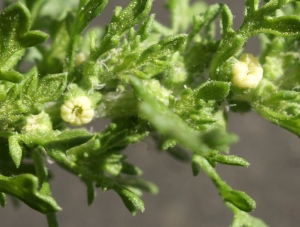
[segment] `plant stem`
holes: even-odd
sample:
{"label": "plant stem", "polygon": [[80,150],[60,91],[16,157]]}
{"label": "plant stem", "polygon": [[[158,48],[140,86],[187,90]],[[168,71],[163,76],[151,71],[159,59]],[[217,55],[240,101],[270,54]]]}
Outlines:
{"label": "plant stem", "polygon": [[[46,194],[51,195],[51,190],[48,181],[48,172],[46,166],[45,166],[43,161],[41,151],[42,153],[42,148],[40,147],[38,147],[32,150],[32,156],[34,161],[35,171],[36,169],[36,174],[39,180],[40,188],[41,186],[41,191]],[[48,223],[48,227],[57,227],[59,226],[57,221],[56,219],[56,215],[53,211],[53,213],[50,213],[46,214],[47,222]]]}
{"label": "plant stem", "polygon": [[54,213],[48,213],[50,214],[46,214],[47,219],[48,227],[57,227],[59,226],[56,218],[56,214]]}
{"label": "plant stem", "polygon": [[231,189],[220,177],[216,171],[207,160],[206,158],[200,155],[197,155],[197,159],[199,164],[200,164],[201,168],[211,180],[215,185],[219,191],[220,195],[222,196],[224,192],[232,190]]}

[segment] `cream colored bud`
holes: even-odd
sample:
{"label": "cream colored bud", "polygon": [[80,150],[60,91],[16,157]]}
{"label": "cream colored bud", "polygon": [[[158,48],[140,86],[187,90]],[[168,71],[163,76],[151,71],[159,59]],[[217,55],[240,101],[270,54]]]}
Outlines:
{"label": "cream colored bud", "polygon": [[242,54],[238,62],[235,63],[232,68],[232,72],[233,76],[232,81],[235,85],[241,88],[253,88],[257,87],[261,80],[263,76],[263,70],[257,59],[252,55],[250,54]]}
{"label": "cream colored bud", "polygon": [[89,98],[85,96],[81,96],[79,97],[73,98],[66,101],[61,107],[61,116],[63,120],[73,125],[80,126],[88,123],[91,122],[94,116],[94,111],[91,106],[91,102]]}
{"label": "cream colored bud", "polygon": [[75,59],[74,63],[75,61],[75,66],[78,66],[81,65],[85,60],[86,62],[87,56],[85,53],[81,52],[77,54],[76,53]]}

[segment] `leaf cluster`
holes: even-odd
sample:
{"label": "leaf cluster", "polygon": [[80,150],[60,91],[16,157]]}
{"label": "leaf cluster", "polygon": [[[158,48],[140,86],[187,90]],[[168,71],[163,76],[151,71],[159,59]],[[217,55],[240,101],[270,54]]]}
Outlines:
{"label": "leaf cluster", "polygon": [[[130,149],[130,145],[151,136],[155,140],[159,149],[164,150],[179,160],[191,163],[192,172],[195,177],[202,171],[212,180],[224,202],[234,214],[232,226],[262,227],[267,225],[249,214],[256,206],[255,201],[244,192],[233,189],[221,179],[216,170],[218,164],[246,167],[250,164],[241,157],[229,154],[230,145],[237,141],[237,136],[227,132],[227,115],[229,111],[246,112],[253,109],[266,119],[300,136],[299,58],[300,8],[298,1],[290,0],[268,0],[259,8],[259,0],[245,0],[244,22],[237,31],[233,29],[233,16],[228,6],[223,3],[208,6],[203,0],[190,5],[189,0],[168,0],[166,6],[170,12],[171,26],[167,27],[155,20],[155,15],[150,15],[153,0],[133,0],[124,8],[116,7],[110,22],[105,28],[88,26],[104,10],[109,0],[58,1],[54,0],[24,0],[14,4],[6,0],[6,7],[0,16],[0,144],[3,149],[0,153],[0,205],[6,204],[5,193],[15,197],[34,209],[46,215],[50,226],[56,226],[55,213],[61,209],[52,196],[49,183],[50,176],[45,165],[44,157],[50,158],[63,168],[79,177],[86,184],[88,205],[93,202],[97,188],[116,191],[133,216],[137,211],[145,211],[141,197],[143,191],[154,194],[159,191],[154,184],[141,178],[142,169],[126,161],[125,149]],[[232,75],[232,66],[242,52],[245,43],[252,35],[259,35],[261,46],[259,60],[264,72],[263,79],[255,89],[242,89],[231,83]],[[61,106],[74,98],[87,97],[95,114],[95,118],[109,118],[110,123],[104,130],[96,132],[70,127],[61,117]],[[74,108],[70,114],[81,115],[84,111],[82,106]],[[217,38],[215,22],[219,20],[221,37]]]}

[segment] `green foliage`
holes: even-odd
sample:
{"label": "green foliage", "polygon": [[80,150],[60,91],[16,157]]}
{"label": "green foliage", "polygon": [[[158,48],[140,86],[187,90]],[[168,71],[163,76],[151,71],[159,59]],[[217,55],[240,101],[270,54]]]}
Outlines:
{"label": "green foliage", "polygon": [[[61,209],[51,195],[48,170],[45,166],[43,156],[50,158],[59,165],[80,178],[87,187],[87,204],[92,204],[98,188],[115,191],[133,216],[138,211],[144,212],[144,204],[141,198],[144,191],[155,195],[159,189],[152,183],[142,178],[142,170],[137,166],[128,162],[122,151],[150,136],[156,141],[158,149],[165,150],[176,159],[191,163],[192,172],[195,177],[202,171],[212,180],[224,202],[235,215],[231,227],[265,227],[264,223],[248,214],[256,207],[255,201],[244,192],[233,189],[222,180],[215,169],[218,164],[248,167],[249,163],[241,157],[228,154],[230,145],[237,141],[237,137],[227,131],[227,111],[244,112],[255,110],[263,117],[300,137],[300,94],[299,70],[300,4],[294,0],[270,0],[259,6],[259,0],[245,0],[244,22],[237,30],[233,30],[233,15],[225,2],[208,6],[203,0],[190,4],[190,0],[167,0],[166,4],[171,16],[171,28],[157,22],[154,15],[149,15],[153,0],[133,0],[123,9],[117,6],[109,24],[105,28],[88,26],[104,9],[109,0],[76,0],[68,1],[48,0],[24,0],[14,4],[7,0],[4,11],[0,15],[0,136],[0,204],[3,208],[6,203],[5,193],[15,197],[34,209],[46,215],[49,226],[58,226],[54,214]],[[73,120],[79,118],[84,122],[93,118],[109,118],[111,123],[103,131],[90,132],[85,128],[71,128],[62,118],[62,111],[65,118]],[[253,35],[259,35],[261,43],[259,64],[252,61],[250,55],[241,55],[246,41]],[[263,77],[254,88],[250,76],[263,71]],[[215,37],[216,21],[219,17],[221,39]],[[240,86],[236,81],[244,80],[252,86]],[[246,78],[233,79],[236,75],[243,77],[246,70]],[[248,56],[243,62],[242,56]]]}
{"label": "green foliage", "polygon": [[44,214],[61,210],[61,209],[57,204],[55,200],[50,196],[45,194],[41,191],[38,190],[38,180],[36,177],[29,174],[21,174],[14,177],[10,177],[0,176],[0,191],[9,194],[21,200],[29,206],[34,209]]}

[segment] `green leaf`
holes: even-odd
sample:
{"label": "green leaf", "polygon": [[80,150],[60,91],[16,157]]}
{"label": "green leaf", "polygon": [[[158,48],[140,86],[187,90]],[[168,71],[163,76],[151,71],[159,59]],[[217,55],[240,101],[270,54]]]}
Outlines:
{"label": "green leaf", "polygon": [[65,73],[60,73],[62,74],[49,75],[44,77],[40,80],[39,85],[37,91],[34,96],[34,100],[35,99],[39,102],[46,102],[53,101],[59,98],[63,92],[66,88],[67,80],[67,74]]}
{"label": "green leaf", "polygon": [[123,201],[128,210],[132,213],[133,217],[136,213],[136,210],[138,210],[142,212],[144,211],[144,204],[142,200],[132,192],[126,188],[118,185],[113,188],[119,195]]}
{"label": "green leaf", "polygon": [[250,103],[246,101],[237,100],[233,99],[229,99],[228,102],[229,106],[231,111],[236,112],[242,112],[240,113],[248,112],[252,110],[252,107]]}
{"label": "green leaf", "polygon": [[4,193],[9,194],[19,199],[32,208],[40,212],[45,214],[59,211],[61,209],[56,202],[51,196],[42,194],[38,190],[38,179],[34,176],[30,174],[21,174],[14,177],[6,177],[0,174],[0,191]]}
{"label": "green leaf", "polygon": [[139,105],[140,116],[148,120],[153,126],[156,130],[166,137],[178,141],[178,143],[194,152],[198,153],[205,156],[209,153],[211,149],[227,151],[228,145],[236,141],[237,137],[233,135],[225,133],[224,129],[218,128],[202,133],[192,128],[180,117],[174,113],[160,101],[156,99],[152,96],[148,94],[143,85],[137,78],[131,77],[130,82],[135,91],[138,98],[142,100]]}
{"label": "green leaf", "polygon": [[186,30],[189,25],[190,20],[189,19],[186,15],[188,15],[189,11],[189,0],[168,0],[167,5],[171,15],[172,28],[174,31],[175,32],[182,32],[186,31]]}
{"label": "green leaf", "polygon": [[143,173],[141,169],[136,166],[133,165],[126,162],[122,162],[122,166],[121,171],[123,174],[133,175],[137,176],[142,174]]}
{"label": "green leaf", "polygon": [[87,180],[85,180],[85,182],[87,189],[87,195],[88,205],[91,205],[94,200],[95,196],[95,192],[94,188],[93,181]]}
{"label": "green leaf", "polygon": [[9,152],[12,159],[17,168],[19,167],[21,162],[22,156],[22,149],[19,143],[18,139],[19,139],[17,135],[12,135],[14,136],[10,136],[8,140],[9,142]]}
{"label": "green leaf", "polygon": [[222,155],[218,154],[214,156],[213,157],[213,161],[224,164],[228,165],[243,166],[248,167],[250,165],[245,159],[232,155]]}
{"label": "green leaf", "polygon": [[[67,17],[68,13],[69,13],[75,10],[78,5],[79,0],[67,0],[69,1],[54,0],[48,1],[50,0],[38,0],[41,2],[37,2],[37,0],[35,0],[34,3],[42,4],[42,8],[41,6],[34,6],[33,10],[33,14],[39,18],[37,19],[46,18],[49,22],[49,19],[60,21],[61,21]],[[32,4],[33,0],[25,0],[29,3]],[[36,10],[40,10],[37,13]],[[31,9],[30,5],[29,6]]]}
{"label": "green leaf", "polygon": [[127,30],[133,27],[147,16],[150,12],[153,0],[131,0],[127,7],[123,11],[121,7],[117,7],[114,12],[114,14],[108,27],[108,30],[106,35],[98,47],[94,48],[91,54],[91,60],[95,61],[104,53],[118,45],[122,34]]}
{"label": "green leaf", "polygon": [[86,142],[93,137],[93,134],[92,134],[87,131],[83,129],[75,129],[71,130],[66,130],[61,133],[57,136],[57,140],[62,142],[65,143],[64,149],[69,149],[75,146],[77,146],[81,144]]}
{"label": "green leaf", "polygon": [[143,52],[137,61],[136,65],[141,65],[146,63],[149,62],[154,61],[161,57],[169,55],[179,50],[185,42],[187,36],[185,35],[171,35],[173,36],[168,36],[163,39],[156,44],[152,45]]}
{"label": "green leaf", "polygon": [[171,147],[167,149],[167,152],[172,156],[178,160],[181,161],[185,162],[189,162],[191,158],[189,153],[183,148],[179,146],[173,146],[175,147]]}
{"label": "green leaf", "polygon": [[219,192],[223,199],[225,201],[229,202],[233,204],[241,210],[248,212],[254,210],[256,205],[254,200],[251,198],[245,193],[241,191],[232,190],[219,176],[216,172],[215,170],[206,158],[201,156],[197,154],[195,154],[192,161],[192,166],[194,175],[198,174],[200,170],[200,168],[204,170],[204,171],[209,177],[216,186],[218,188]]}
{"label": "green leaf", "polygon": [[0,14],[0,22],[1,20],[0,29],[0,41],[1,39],[0,48],[0,64],[2,68],[12,55],[17,52],[27,47],[34,46],[43,42],[48,38],[48,35],[42,32],[38,31],[30,31],[30,13],[26,7],[21,3],[19,2],[7,8]]}
{"label": "green leaf", "polygon": [[275,12],[275,10],[279,9],[283,6],[287,4],[289,2],[294,1],[296,0],[269,0],[265,5],[260,8],[260,10],[263,14],[272,13],[270,12]]}
{"label": "green leaf", "polygon": [[121,8],[117,8],[109,26],[109,30],[116,32],[114,33],[120,35],[128,29],[134,26],[148,15],[151,9],[152,4],[153,0],[131,0],[127,7],[123,10],[121,12]]}
{"label": "green leaf", "polygon": [[223,129],[219,128],[215,128],[211,130],[202,135],[202,141],[212,149],[215,150],[224,151],[224,152],[228,151],[228,144],[231,144],[237,142],[238,138],[236,135],[226,133]]}
{"label": "green leaf", "polygon": [[11,55],[9,59],[6,62],[6,64],[1,66],[1,71],[5,72],[6,71],[10,71],[13,67],[17,66],[18,62],[21,60],[24,55],[25,51],[25,49],[22,49],[18,51]]}
{"label": "green leaf", "polygon": [[297,101],[296,99],[300,97],[299,92],[284,90],[277,90],[279,91],[275,91],[271,94],[266,94],[268,95],[263,102],[269,105],[278,105],[283,101]]}
{"label": "green leaf", "polygon": [[150,182],[139,178],[129,177],[127,178],[122,178],[117,180],[117,181],[120,185],[124,185],[124,187],[128,187],[127,186],[133,189],[138,189],[147,192],[151,194],[156,194],[160,191],[159,190],[156,185]]}
{"label": "green leaf", "polygon": [[[72,72],[74,66],[75,54],[77,50],[78,43],[80,39],[80,35],[87,25],[96,17],[97,17],[106,5],[108,1],[109,0],[91,0],[87,1],[85,0],[81,0],[79,5],[77,14],[70,36],[71,38],[69,42],[66,58],[66,62],[65,64],[69,71]],[[69,73],[68,78],[69,76],[68,80],[71,81],[74,79],[72,73]]]}
{"label": "green leaf", "polygon": [[41,14],[41,10],[42,6],[47,5],[48,1],[49,2],[53,3],[53,0],[52,1],[42,0],[34,0],[36,1],[28,0],[24,0],[24,2],[25,2],[28,9],[30,10],[31,14],[31,18],[33,22],[34,25],[34,23],[37,18],[36,18],[38,14]]}
{"label": "green leaf", "polygon": [[221,11],[221,23],[220,25],[221,33],[224,37],[225,36],[232,34],[234,32],[232,27],[233,21],[233,16],[228,6],[224,4]]}
{"label": "green leaf", "polygon": [[50,132],[41,131],[37,129],[38,130],[33,130],[26,133],[19,134],[19,140],[21,141],[27,146],[31,148],[32,148],[37,145],[43,146],[43,145],[47,143],[55,140],[57,136],[60,132],[58,131],[48,131]]}
{"label": "green leaf", "polygon": [[109,0],[91,0],[87,1],[84,2],[86,2],[84,6],[82,5],[79,6],[78,13],[76,19],[75,28],[77,32],[75,33],[81,33],[84,29],[93,19],[97,17],[106,5],[108,1]]}
{"label": "green leaf", "polygon": [[0,70],[0,80],[5,80],[10,82],[17,83],[21,82],[23,78],[22,74],[19,73],[19,72],[11,70],[9,71],[4,71]]}
{"label": "green leaf", "polygon": [[267,119],[273,123],[290,131],[297,135],[299,138],[300,136],[300,121],[299,116],[292,116],[279,113],[263,105],[254,105],[254,109],[258,112],[258,114]]}
{"label": "green leaf", "polygon": [[6,101],[12,103],[10,102],[14,102],[16,99],[20,91],[20,85],[18,84],[16,84],[10,88],[7,93],[6,97]]}
{"label": "green leaf", "polygon": [[208,153],[209,149],[205,144],[201,143],[201,134],[195,130],[189,127],[180,117],[176,115],[171,111],[161,102],[155,99],[145,92],[141,82],[138,79],[131,77],[131,83],[138,97],[144,101],[139,104],[140,115],[145,118],[163,135],[171,138],[176,140],[183,146],[193,151],[204,155]]}
{"label": "green leaf", "polygon": [[192,160],[191,164],[192,168],[193,176],[197,176],[200,173],[201,169],[201,156],[200,156],[196,154],[194,154],[192,158]]}
{"label": "green leaf", "polygon": [[215,100],[220,101],[225,99],[225,98],[228,94],[230,90],[230,83],[226,82],[216,81],[208,81],[204,83],[201,86],[195,90],[197,98],[207,100]]}
{"label": "green leaf", "polygon": [[258,10],[259,4],[259,0],[246,0],[245,3],[245,17],[250,17]]}
{"label": "green leaf", "polygon": [[4,193],[0,192],[0,203],[1,207],[4,207],[6,204],[6,197]]}
{"label": "green leaf", "polygon": [[248,213],[242,211],[232,204],[227,202],[226,204],[231,210],[234,214],[234,219],[230,227],[243,227],[241,226],[250,227],[268,227],[264,222],[257,218],[253,217]]}
{"label": "green leaf", "polygon": [[[43,48],[39,48],[37,53],[31,52],[31,56],[28,56],[29,60],[37,61],[39,62],[38,66],[40,75],[45,75],[61,73],[65,69],[67,68],[66,59],[70,62],[74,63],[75,53],[78,48],[77,44],[79,40],[80,35],[73,35],[70,27],[74,24],[75,19],[71,18],[72,22],[69,27],[67,21],[60,21],[54,20],[51,24],[51,28],[50,32],[51,38],[51,45],[48,49]],[[68,51],[74,51],[74,56],[70,56],[71,52]],[[69,71],[68,75],[72,74]]]}
{"label": "green leaf", "polygon": [[223,196],[224,201],[229,202],[236,206],[239,209],[246,212],[250,212],[254,210],[256,206],[256,205],[255,201],[244,192],[235,190],[231,190],[226,193],[222,193],[222,198]]}
{"label": "green leaf", "polygon": [[120,173],[122,169],[122,165],[120,161],[116,161],[108,160],[105,164],[104,162],[103,168],[102,166],[103,170],[104,170],[111,174],[115,176],[118,176]]}
{"label": "green leaf", "polygon": [[[175,146],[176,146],[177,143],[176,140],[172,139],[163,139],[162,137],[163,141],[157,140],[160,141],[161,145],[160,145],[159,149],[164,150],[168,150],[166,149],[171,148]],[[159,139],[158,137],[157,139]]]}
{"label": "green leaf", "polygon": [[141,41],[143,41],[147,39],[150,35],[150,31],[151,32],[153,28],[153,24],[155,15],[153,14],[151,15],[143,21],[143,23],[141,24],[136,32],[136,36],[140,36],[141,37]]}
{"label": "green leaf", "polygon": [[[222,20],[222,24],[221,29],[223,33],[227,32],[225,36],[223,36],[221,41],[217,52],[210,65],[210,78],[214,79],[227,81],[226,76],[219,74],[220,70],[220,66],[225,63],[229,58],[233,56],[241,50],[244,44],[250,36],[255,35],[259,33],[267,33],[276,35],[287,36],[285,37],[299,36],[300,32],[300,19],[297,15],[289,16],[274,17],[275,11],[290,1],[286,0],[271,0],[257,11],[253,12],[250,16],[246,16],[242,25],[235,33],[231,28],[232,22],[232,16],[229,10],[226,6],[223,7],[221,16]],[[251,10],[255,10],[257,7],[257,1],[252,2],[248,1],[246,8],[248,7]]]}
{"label": "green leaf", "polygon": [[198,15],[194,15],[193,19],[192,28],[192,29],[188,37],[189,42],[196,34],[198,34],[203,27],[206,26],[210,25],[213,20],[217,17],[219,13],[222,8],[220,4],[212,4],[214,5],[210,5],[205,12],[205,13]]}
{"label": "green leaf", "polygon": [[85,130],[77,129],[73,129],[75,130],[67,130],[61,133],[54,139],[44,144],[43,146],[46,150],[49,156],[55,160],[60,162],[64,162],[67,161],[66,152],[67,150],[85,143],[93,137],[94,136]]}
{"label": "green leaf", "polygon": [[282,16],[280,17],[265,17],[264,21],[261,21],[263,22],[259,24],[259,27],[256,27],[256,33],[262,32],[266,33],[270,33],[275,35],[286,36],[299,36],[300,34],[300,20],[299,16]]}
{"label": "green leaf", "polygon": [[26,96],[28,97],[32,97],[36,91],[37,90],[38,82],[38,73],[36,68],[34,67],[29,71],[26,79],[25,80],[23,86],[22,84],[21,94]]}

